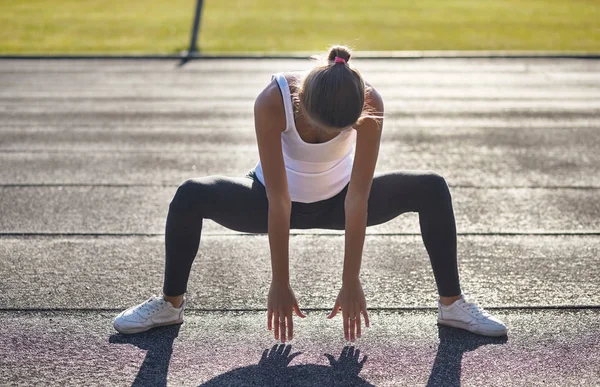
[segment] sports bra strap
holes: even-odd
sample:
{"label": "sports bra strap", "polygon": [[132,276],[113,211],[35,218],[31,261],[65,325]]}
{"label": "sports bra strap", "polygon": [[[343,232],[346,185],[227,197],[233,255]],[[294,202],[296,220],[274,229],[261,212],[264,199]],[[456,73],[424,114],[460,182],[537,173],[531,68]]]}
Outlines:
{"label": "sports bra strap", "polygon": [[290,130],[294,125],[294,117],[293,108],[290,90],[289,85],[283,73],[277,73],[272,76],[276,80],[281,91],[284,107],[286,119],[286,127],[285,131]]}

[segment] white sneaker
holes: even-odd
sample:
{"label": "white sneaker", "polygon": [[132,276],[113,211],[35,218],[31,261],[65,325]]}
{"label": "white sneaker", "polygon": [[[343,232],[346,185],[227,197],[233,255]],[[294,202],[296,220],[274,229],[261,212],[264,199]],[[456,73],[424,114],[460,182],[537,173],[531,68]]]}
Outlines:
{"label": "white sneaker", "polygon": [[129,334],[143,332],[155,327],[181,323],[183,322],[183,313],[185,305],[185,300],[179,308],[174,308],[170,302],[164,300],[162,295],[158,297],[153,296],[143,303],[130,308],[122,312],[114,319],[113,324],[114,328],[119,332],[125,334]]}
{"label": "white sneaker", "polygon": [[497,337],[506,335],[507,331],[506,326],[499,320],[488,313],[482,308],[476,304],[465,300],[464,295],[461,295],[461,298],[448,306],[443,305],[438,300],[438,323],[457,328],[461,328],[480,335]]}

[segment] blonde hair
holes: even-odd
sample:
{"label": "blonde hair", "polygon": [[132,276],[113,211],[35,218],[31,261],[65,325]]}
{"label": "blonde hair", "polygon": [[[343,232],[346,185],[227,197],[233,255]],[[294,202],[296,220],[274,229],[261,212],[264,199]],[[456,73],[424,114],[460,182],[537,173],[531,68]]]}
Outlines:
{"label": "blonde hair", "polygon": [[326,128],[337,129],[347,128],[354,125],[366,116],[365,101],[367,88],[360,72],[348,64],[352,54],[348,47],[338,45],[330,48],[325,60],[318,57],[313,57],[321,60],[321,64],[314,67],[299,83],[295,100],[300,111],[307,115],[309,119],[318,125]]}

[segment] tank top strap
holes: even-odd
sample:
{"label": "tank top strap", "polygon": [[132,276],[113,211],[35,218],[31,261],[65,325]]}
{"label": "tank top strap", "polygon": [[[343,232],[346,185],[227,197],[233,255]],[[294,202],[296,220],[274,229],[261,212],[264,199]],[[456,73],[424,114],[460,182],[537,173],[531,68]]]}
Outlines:
{"label": "tank top strap", "polygon": [[293,108],[290,89],[288,82],[283,73],[277,73],[272,76],[276,80],[281,91],[284,107],[286,119],[286,132],[295,127]]}

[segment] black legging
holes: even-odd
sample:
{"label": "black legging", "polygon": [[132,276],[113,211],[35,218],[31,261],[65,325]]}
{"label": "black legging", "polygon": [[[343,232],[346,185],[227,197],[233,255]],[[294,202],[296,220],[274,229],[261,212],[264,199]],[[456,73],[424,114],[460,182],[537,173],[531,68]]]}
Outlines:
{"label": "black legging", "polygon": [[[190,270],[199,247],[203,219],[210,219],[230,229],[252,233],[266,233],[268,221],[268,202],[265,188],[251,171],[246,177],[236,178],[213,176],[186,181],[178,189],[170,205],[166,226],[166,262],[163,292],[168,296],[177,296],[186,292]],[[398,171],[374,176],[368,204],[367,226],[384,223],[406,212],[418,212],[422,237],[429,255],[438,290],[439,296],[455,296],[461,294],[457,265],[456,230],[451,198],[447,183],[440,175],[425,171]],[[347,187],[334,197],[314,203],[304,203],[292,202],[290,229],[305,229],[314,228],[343,230],[345,226],[344,201]]]}

